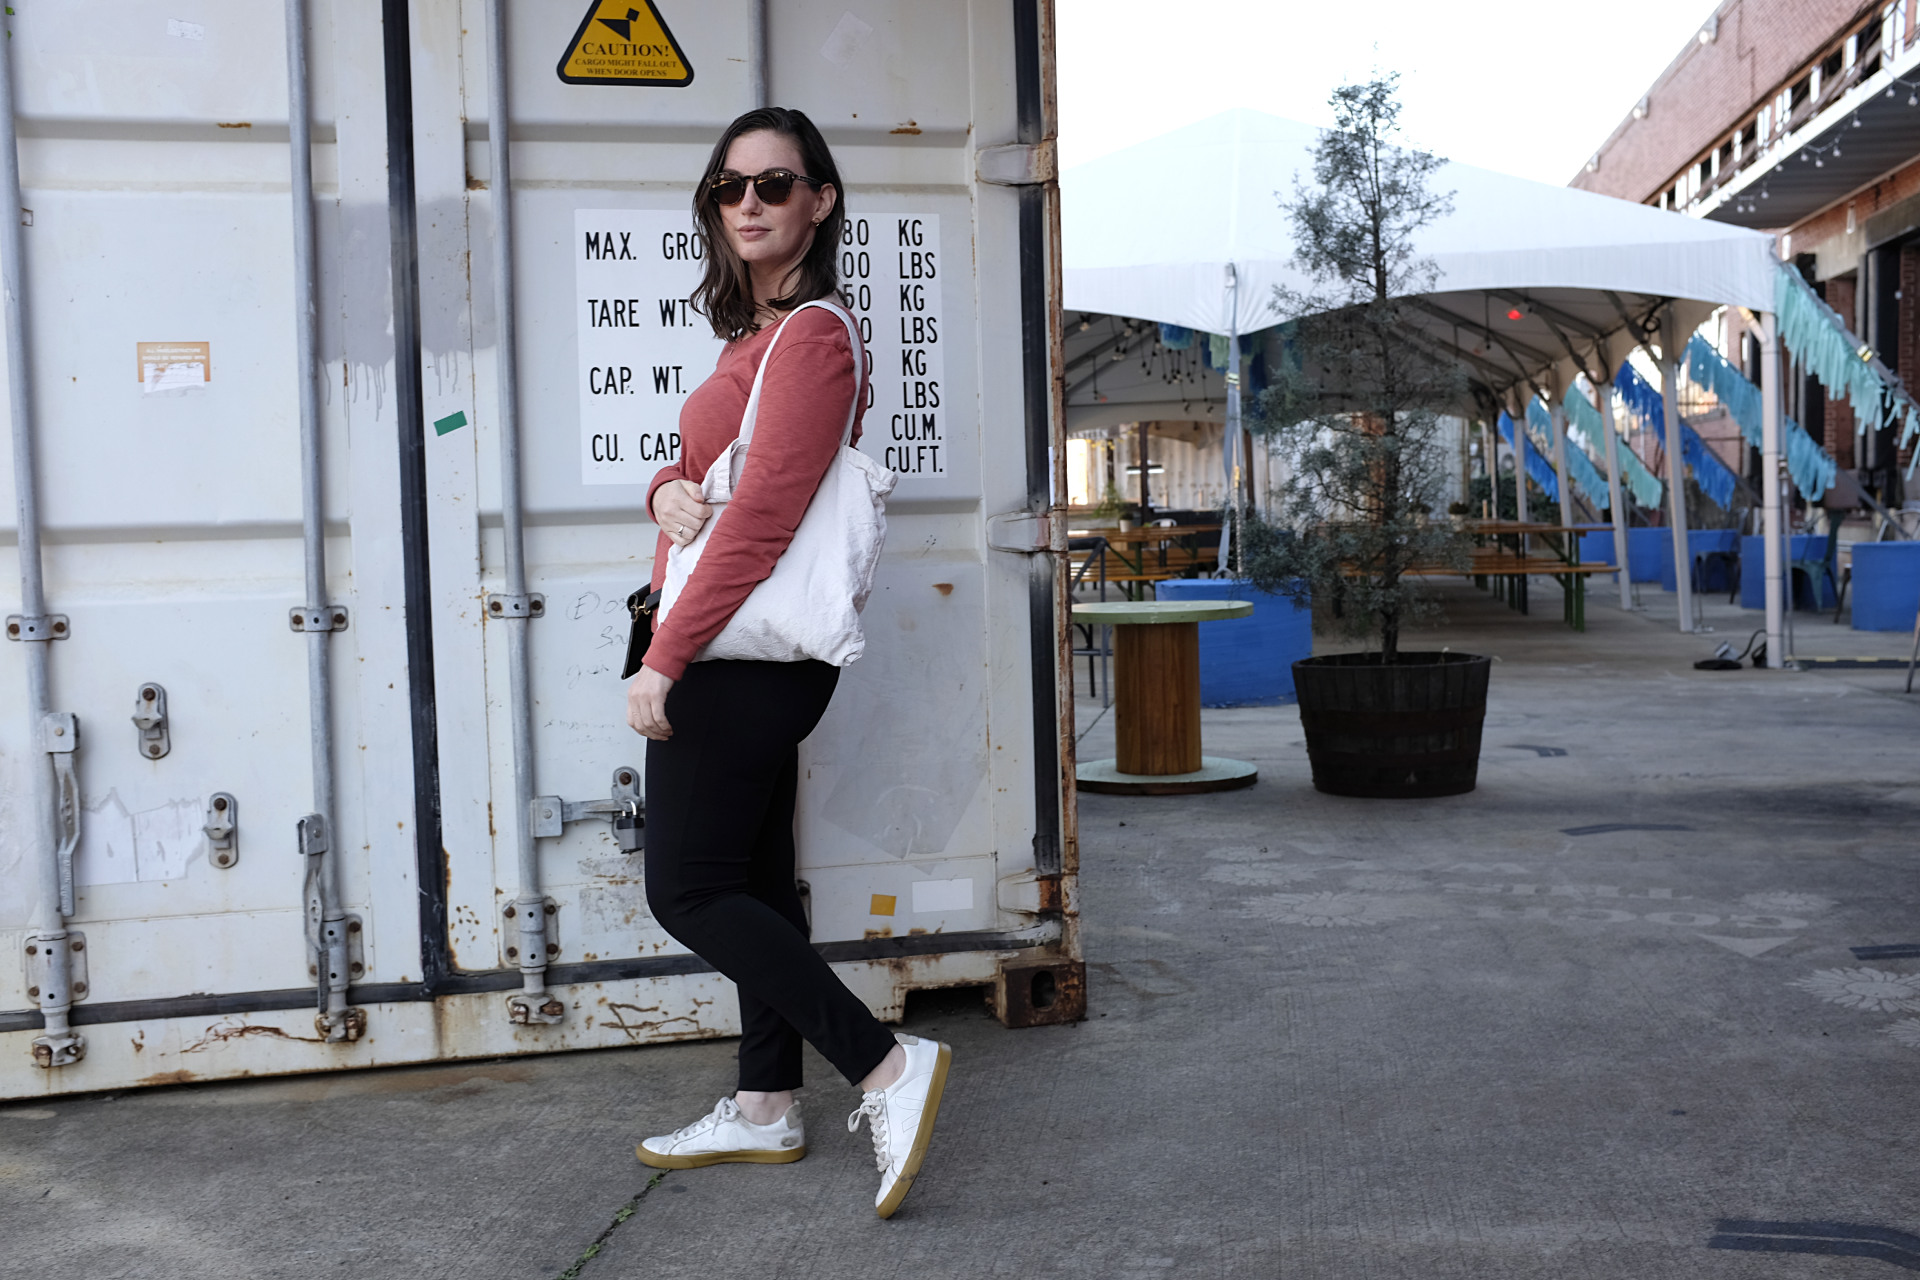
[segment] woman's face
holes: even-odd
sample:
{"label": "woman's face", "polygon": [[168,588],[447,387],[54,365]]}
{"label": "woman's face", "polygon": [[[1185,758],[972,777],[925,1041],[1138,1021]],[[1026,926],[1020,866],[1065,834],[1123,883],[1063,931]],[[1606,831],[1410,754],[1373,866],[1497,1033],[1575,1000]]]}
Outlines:
{"label": "woman's face", "polygon": [[[777,285],[805,255],[819,223],[831,212],[837,194],[830,185],[816,190],[804,183],[796,182],[786,203],[777,206],[764,203],[751,182],[739,204],[719,207],[723,224],[733,248],[755,276]],[[808,177],[797,143],[784,135],[767,130],[742,134],[731,143],[726,156],[725,172],[749,177],[775,168]]]}

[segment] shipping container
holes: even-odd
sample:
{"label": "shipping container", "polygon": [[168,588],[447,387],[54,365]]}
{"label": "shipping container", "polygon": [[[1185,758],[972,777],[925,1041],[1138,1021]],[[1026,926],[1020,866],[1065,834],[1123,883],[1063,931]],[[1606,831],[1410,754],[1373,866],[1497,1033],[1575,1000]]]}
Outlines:
{"label": "shipping container", "polygon": [[0,1098],[720,1036],[738,1032],[731,987],[653,922],[642,876],[644,742],[624,726],[625,600],[653,568],[645,483],[677,450],[677,411],[720,349],[686,301],[702,267],[691,190],[724,124],[763,101],[805,109],[829,138],[846,185],[842,278],[874,363],[863,450],[900,473],[862,659],[846,670],[826,720],[802,749],[801,870],[816,944],[878,1016],[897,1019],[913,989],[979,985],[1010,1026],[1081,1017],[1061,532],[1049,520],[1061,433],[1051,14],[1048,0],[922,0],[849,8],[845,0],[542,0],[184,0],[166,7],[30,0],[12,7],[4,166],[18,154],[19,226],[0,229],[8,287],[6,382],[14,442],[5,482],[20,501],[0,562],[9,642],[0,645],[0,945]]}

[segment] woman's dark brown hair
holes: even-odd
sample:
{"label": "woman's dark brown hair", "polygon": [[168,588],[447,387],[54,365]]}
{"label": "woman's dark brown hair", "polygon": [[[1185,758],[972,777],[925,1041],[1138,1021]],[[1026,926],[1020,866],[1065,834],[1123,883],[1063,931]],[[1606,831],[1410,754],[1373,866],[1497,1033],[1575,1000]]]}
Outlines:
{"label": "woman's dark brown hair", "polygon": [[747,112],[730,123],[716,144],[694,193],[693,211],[705,245],[705,275],[691,297],[691,306],[708,318],[717,337],[730,343],[756,330],[756,306],[747,266],[735,251],[726,234],[720,206],[710,197],[709,182],[724,170],[731,142],[743,135],[761,131],[777,133],[793,141],[801,154],[802,175],[832,186],[836,193],[835,206],[814,232],[813,242],[799,265],[793,290],[785,297],[771,300],[770,305],[781,312],[836,293],[838,288],[837,257],[845,216],[845,193],[826,141],[804,113],[790,108],[768,107]]}

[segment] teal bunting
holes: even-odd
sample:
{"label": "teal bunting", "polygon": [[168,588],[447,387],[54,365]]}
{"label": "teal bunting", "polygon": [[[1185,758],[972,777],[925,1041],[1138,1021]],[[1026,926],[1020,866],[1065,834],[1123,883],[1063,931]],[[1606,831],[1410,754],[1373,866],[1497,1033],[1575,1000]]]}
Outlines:
{"label": "teal bunting", "polygon": [[[1757,448],[1762,447],[1762,393],[1707,341],[1696,332],[1687,343],[1685,369],[1690,380],[1715,396],[1734,418],[1747,442]],[[1790,476],[1798,489],[1810,501],[1818,501],[1834,481],[1838,464],[1799,424],[1782,415],[1783,441]]]}
{"label": "teal bunting", "polygon": [[[1542,455],[1540,449],[1530,444],[1527,450],[1527,467],[1529,475],[1545,494],[1548,500],[1557,502],[1559,497],[1558,477],[1554,468]],[[1504,409],[1499,416],[1497,425],[1502,438],[1507,442],[1510,448],[1514,446],[1514,422]]]}
{"label": "teal bunting", "polygon": [[[1623,481],[1639,505],[1648,509],[1658,509],[1664,497],[1664,486],[1661,480],[1650,472],[1639,458],[1615,432],[1616,464],[1620,466]],[[1595,445],[1604,440],[1605,431],[1599,410],[1576,387],[1569,385],[1563,401],[1570,420],[1570,431],[1576,431]],[[1599,451],[1589,446],[1590,453]]]}
{"label": "teal bunting", "polygon": [[[1706,445],[1699,435],[1681,421],[1682,459],[1691,470],[1696,483],[1706,496],[1724,510],[1729,510],[1737,483],[1735,475]],[[1654,431],[1658,439],[1665,445],[1663,396],[1641,377],[1631,364],[1622,363],[1615,377],[1615,384],[1627,409]]]}
{"label": "teal bunting", "polygon": [[[1920,408],[1902,385],[1873,360],[1873,352],[1852,336],[1843,319],[1826,304],[1793,267],[1783,263],[1777,270],[1775,304],[1781,342],[1821,383],[1829,397],[1849,401],[1859,430],[1899,427],[1899,442],[1904,448],[1920,431]],[[1914,467],[1910,462],[1907,474],[1911,477]]]}
{"label": "teal bunting", "polygon": [[[1576,491],[1583,495],[1596,510],[1608,510],[1610,505],[1607,482],[1586,450],[1573,439],[1569,430],[1566,445],[1566,458],[1570,479]],[[1537,396],[1529,402],[1527,412],[1529,423],[1545,435],[1548,441],[1547,451],[1550,459],[1553,425],[1550,411]]]}

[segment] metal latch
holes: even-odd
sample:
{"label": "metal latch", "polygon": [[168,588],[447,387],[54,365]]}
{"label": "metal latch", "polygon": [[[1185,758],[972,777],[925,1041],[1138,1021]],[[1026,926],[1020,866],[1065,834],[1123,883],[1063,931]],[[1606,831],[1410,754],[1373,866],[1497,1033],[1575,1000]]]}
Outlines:
{"label": "metal latch", "polygon": [[49,988],[61,980],[58,948],[65,952],[66,1003],[84,1000],[90,990],[86,957],[86,939],[84,933],[68,930],[61,936],[30,935],[26,938],[23,955],[28,999],[43,1003],[48,999],[60,1003],[60,993]]}
{"label": "metal latch", "polygon": [[586,801],[567,801],[558,796],[537,797],[531,801],[528,818],[530,831],[534,838],[552,838],[562,836],[564,824],[594,817],[605,817],[611,821],[615,840],[623,852],[637,852],[643,845],[644,807],[640,794],[640,774],[636,768],[625,766],[615,769],[609,798]]}
{"label": "metal latch", "polygon": [[202,829],[208,840],[211,861],[217,868],[228,869],[236,864],[238,855],[237,832],[237,801],[230,793],[216,792],[208,800],[206,821]]}
{"label": "metal latch", "polygon": [[986,526],[988,547],[995,550],[1023,553],[1065,552],[1065,520],[1055,520],[1049,512],[1015,511],[987,517]]}
{"label": "metal latch", "polygon": [[[353,985],[365,976],[364,927],[361,917],[355,914],[344,914],[338,921],[322,921],[317,947],[310,941],[308,953],[310,977],[318,981],[320,960],[323,955],[329,958],[328,990]],[[344,964],[344,972],[337,971]]]}
{"label": "metal latch", "polygon": [[533,920],[522,916],[522,910],[532,910],[517,900],[505,903],[501,908],[504,957],[509,964],[524,968],[522,961],[522,947],[537,946],[545,953],[533,958],[536,967],[552,960],[560,954],[561,944],[558,928],[558,904],[551,898],[543,898],[541,902],[543,919]]}
{"label": "metal latch", "polygon": [[317,608],[310,606],[300,606],[290,609],[289,616],[290,630],[297,632],[320,632],[343,631],[348,628],[349,614],[346,607],[335,605],[324,608]]}
{"label": "metal latch", "polygon": [[545,596],[538,593],[515,595],[503,593],[488,593],[486,600],[487,616],[493,618],[523,618],[536,619],[545,616]]}
{"label": "metal latch", "polygon": [[170,737],[168,727],[166,690],[156,683],[148,682],[139,687],[136,697],[136,707],[131,719],[139,730],[138,749],[143,758],[160,759],[170,753]]}
{"label": "metal latch", "polygon": [[976,175],[981,182],[1005,186],[1032,186],[1054,181],[1058,175],[1054,140],[1048,139],[1032,144],[1009,144],[984,148],[976,153]]}
{"label": "metal latch", "polygon": [[73,713],[51,712],[43,716],[41,723],[42,749],[49,754],[56,781],[56,815],[60,831],[60,842],[56,852],[60,911],[63,918],[75,914],[73,861],[80,834],[80,794],[74,764],[79,735],[78,717]]}
{"label": "metal latch", "polygon": [[63,614],[39,615],[16,615],[7,615],[6,622],[7,639],[14,641],[36,641],[65,640],[70,634],[69,618]]}

